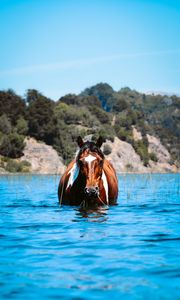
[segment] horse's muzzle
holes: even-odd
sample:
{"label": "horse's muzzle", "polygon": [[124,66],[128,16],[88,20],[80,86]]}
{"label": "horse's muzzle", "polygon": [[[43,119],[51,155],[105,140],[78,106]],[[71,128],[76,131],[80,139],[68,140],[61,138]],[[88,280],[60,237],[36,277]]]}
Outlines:
{"label": "horse's muzzle", "polygon": [[91,187],[85,187],[84,191],[87,198],[97,198],[99,195],[99,187],[97,186],[93,187],[95,186]]}

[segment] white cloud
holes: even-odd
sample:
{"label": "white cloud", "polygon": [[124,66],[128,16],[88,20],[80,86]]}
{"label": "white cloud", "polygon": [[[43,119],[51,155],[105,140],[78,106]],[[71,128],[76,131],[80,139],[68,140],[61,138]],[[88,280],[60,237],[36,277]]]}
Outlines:
{"label": "white cloud", "polygon": [[17,68],[14,68],[6,70],[0,70],[0,75],[1,77],[5,76],[16,75],[25,75],[34,73],[39,72],[43,72],[56,70],[73,69],[89,66],[107,62],[122,60],[127,59],[132,59],[142,57],[151,56],[168,55],[179,54],[180,50],[159,50],[161,51],[144,52],[125,54],[121,54],[91,58],[82,59],[78,59],[67,61],[57,62],[38,65],[21,67]]}

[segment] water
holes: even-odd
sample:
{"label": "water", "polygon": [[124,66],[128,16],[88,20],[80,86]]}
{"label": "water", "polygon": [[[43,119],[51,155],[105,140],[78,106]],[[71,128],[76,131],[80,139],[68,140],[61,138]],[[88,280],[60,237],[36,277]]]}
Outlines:
{"label": "water", "polygon": [[133,175],[119,176],[119,205],[97,211],[86,211],[82,212],[76,207],[59,207],[57,199],[58,176],[0,176],[0,299],[111,299],[154,299],[180,299],[180,216],[179,183],[180,176],[171,174],[157,175]]}

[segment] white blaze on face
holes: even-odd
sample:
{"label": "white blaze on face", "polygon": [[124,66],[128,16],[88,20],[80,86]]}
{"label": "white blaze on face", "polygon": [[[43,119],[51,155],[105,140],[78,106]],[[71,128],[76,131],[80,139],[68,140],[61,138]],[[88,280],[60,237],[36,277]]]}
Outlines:
{"label": "white blaze on face", "polygon": [[77,178],[79,174],[79,168],[77,164],[78,163],[74,163],[73,167],[71,169],[68,173],[69,175],[70,173],[70,175],[66,189],[68,189],[68,187],[73,185],[73,184]]}
{"label": "white blaze on face", "polygon": [[106,195],[106,199],[107,205],[109,203],[108,194],[108,184],[106,176],[103,170],[102,174],[102,178],[103,184],[105,191]]}
{"label": "white blaze on face", "polygon": [[86,157],[85,156],[85,161],[89,163],[89,164],[96,159],[96,157],[90,154]]}
{"label": "white blaze on face", "polygon": [[86,156],[84,160],[86,161],[84,162],[87,162],[89,166],[89,168],[90,174],[94,173],[92,171],[91,164],[95,159],[96,161],[96,157],[90,154],[87,156]]}

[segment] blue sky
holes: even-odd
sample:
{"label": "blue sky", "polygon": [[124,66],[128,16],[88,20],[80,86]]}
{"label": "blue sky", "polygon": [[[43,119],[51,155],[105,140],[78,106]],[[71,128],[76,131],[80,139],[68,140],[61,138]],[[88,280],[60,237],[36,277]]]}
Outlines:
{"label": "blue sky", "polygon": [[0,90],[11,88],[23,96],[28,88],[34,88],[55,100],[66,93],[79,93],[85,88],[100,82],[107,82],[116,90],[126,86],[144,92],[154,91],[180,94],[180,1],[152,0],[93,0],[89,1],[84,0],[0,0]]}

